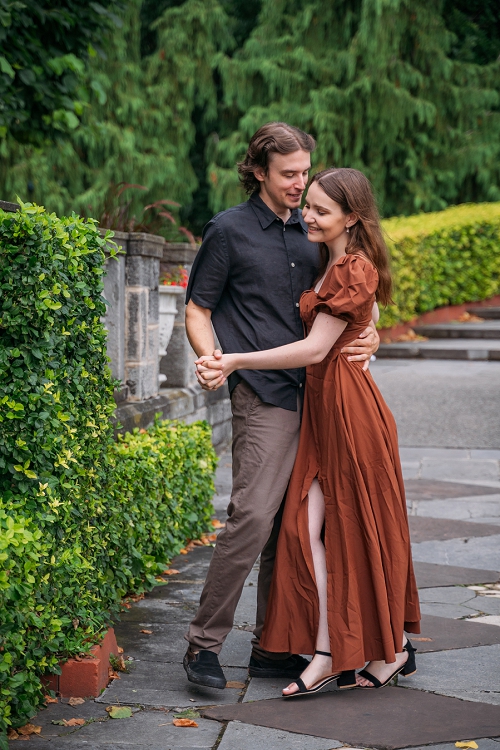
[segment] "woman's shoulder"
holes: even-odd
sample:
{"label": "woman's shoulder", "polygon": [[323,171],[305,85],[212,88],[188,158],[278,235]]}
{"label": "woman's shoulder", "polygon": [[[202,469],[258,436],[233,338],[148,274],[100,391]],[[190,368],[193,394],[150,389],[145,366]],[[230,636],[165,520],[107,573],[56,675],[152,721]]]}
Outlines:
{"label": "woman's shoulder", "polygon": [[331,280],[333,284],[349,285],[353,283],[369,282],[373,279],[378,278],[378,273],[372,262],[363,253],[349,253],[344,256],[334,265]]}

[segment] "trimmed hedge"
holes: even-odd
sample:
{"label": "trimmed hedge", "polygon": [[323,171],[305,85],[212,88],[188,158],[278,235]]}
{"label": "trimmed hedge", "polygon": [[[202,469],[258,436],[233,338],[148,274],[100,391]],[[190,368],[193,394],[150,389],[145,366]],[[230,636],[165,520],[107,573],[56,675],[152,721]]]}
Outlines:
{"label": "trimmed hedge", "polygon": [[391,264],[394,283],[394,304],[381,311],[379,327],[387,327],[410,320],[416,316],[439,307],[483,300],[500,293],[500,203],[466,204],[450,208],[440,212],[388,219],[382,221],[391,256]]}
{"label": "trimmed hedge", "polygon": [[210,440],[210,428],[204,423],[189,426],[157,422],[149,431],[125,436],[115,443],[110,420],[114,408],[112,380],[106,354],[106,333],[100,320],[106,309],[101,295],[105,238],[101,238],[94,223],[76,216],[60,219],[28,204],[14,214],[0,213],[0,747],[6,747],[5,733],[9,725],[21,726],[34,714],[42,698],[40,676],[47,671],[57,671],[60,660],[90,648],[108,626],[125,592],[153,586],[155,576],[188,539],[197,537],[206,530],[211,510],[212,478],[216,460]]}

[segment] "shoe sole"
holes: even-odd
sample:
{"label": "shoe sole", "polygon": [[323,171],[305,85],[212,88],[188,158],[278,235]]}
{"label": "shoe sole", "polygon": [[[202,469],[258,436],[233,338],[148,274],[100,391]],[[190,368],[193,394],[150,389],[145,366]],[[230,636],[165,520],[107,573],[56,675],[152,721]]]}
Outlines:
{"label": "shoe sole", "polygon": [[321,689],[325,687],[332,682],[338,679],[341,673],[338,673],[325,678],[318,683],[307,690],[302,692],[298,691],[287,695],[282,694],[283,699],[289,699],[303,696],[318,693]]}
{"label": "shoe sole", "polygon": [[[198,685],[222,690],[226,688],[226,680],[214,678],[200,676],[193,672],[188,669],[184,663],[183,665],[184,669],[185,669],[188,681],[194,684]],[[219,684],[214,684],[217,682]]]}

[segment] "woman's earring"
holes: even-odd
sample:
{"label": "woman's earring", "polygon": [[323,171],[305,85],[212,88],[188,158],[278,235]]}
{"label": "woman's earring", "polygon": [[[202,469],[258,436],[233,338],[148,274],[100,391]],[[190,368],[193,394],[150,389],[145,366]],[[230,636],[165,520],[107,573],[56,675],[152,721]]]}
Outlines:
{"label": "woman's earring", "polygon": [[349,227],[346,227],[346,232],[349,233]]}

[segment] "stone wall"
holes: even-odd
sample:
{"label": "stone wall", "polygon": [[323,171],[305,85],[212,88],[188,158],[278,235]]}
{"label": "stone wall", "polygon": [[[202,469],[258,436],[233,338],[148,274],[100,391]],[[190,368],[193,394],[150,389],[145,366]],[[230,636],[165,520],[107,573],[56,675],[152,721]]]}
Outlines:
{"label": "stone wall", "polygon": [[[122,384],[115,396],[117,403],[116,422],[118,431],[127,431],[135,427],[144,428],[152,423],[157,412],[165,419],[178,419],[189,422],[204,418],[212,425],[213,443],[217,450],[225,448],[231,440],[231,414],[229,396],[226,386],[213,393],[204,392],[198,384],[194,372],[195,354],[189,344],[185,329],[185,299],[183,294],[177,296],[177,312],[166,356],[159,360],[159,335],[158,290],[160,273],[181,264],[190,272],[197,250],[186,243],[165,243],[162,237],[138,233],[115,232],[114,240],[119,246],[121,253],[115,258],[107,257],[104,295],[109,305],[104,322],[108,332],[108,354],[113,374]],[[167,378],[160,384],[159,379],[160,373]]]}

